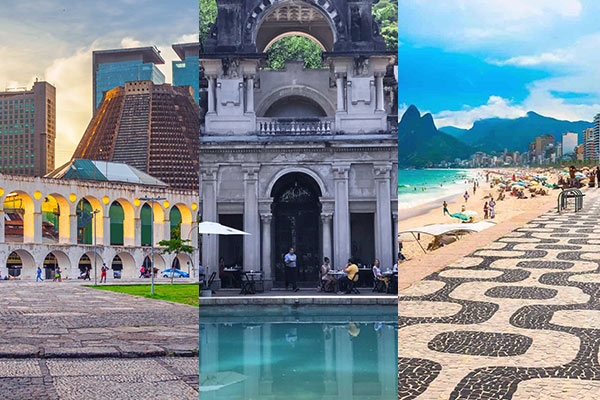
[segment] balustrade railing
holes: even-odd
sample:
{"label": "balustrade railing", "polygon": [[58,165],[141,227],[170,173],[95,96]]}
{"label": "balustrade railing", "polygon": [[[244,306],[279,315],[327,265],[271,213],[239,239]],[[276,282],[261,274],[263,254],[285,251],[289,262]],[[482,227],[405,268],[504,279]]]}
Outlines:
{"label": "balustrade railing", "polygon": [[273,118],[257,118],[257,130],[259,135],[267,136],[288,135],[300,136],[303,135],[330,135],[334,130],[334,118],[321,118],[317,119],[313,118],[309,119]]}

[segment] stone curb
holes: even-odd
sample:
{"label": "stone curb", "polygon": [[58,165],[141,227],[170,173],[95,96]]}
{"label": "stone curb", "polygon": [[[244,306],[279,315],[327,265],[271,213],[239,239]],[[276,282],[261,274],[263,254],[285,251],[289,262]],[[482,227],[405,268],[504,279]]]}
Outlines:
{"label": "stone curb", "polygon": [[350,296],[346,297],[254,297],[250,298],[230,297],[200,298],[200,308],[205,307],[213,307],[227,305],[246,305],[250,306],[263,305],[359,305],[397,305],[398,301],[398,296],[364,297],[353,297]]}
{"label": "stone curb", "polygon": [[134,351],[120,351],[112,347],[107,347],[106,349],[102,348],[76,349],[72,348],[68,349],[53,349],[44,351],[43,349],[36,352],[18,351],[11,352],[4,349],[0,352],[0,359],[30,359],[34,358],[57,359],[71,359],[94,358],[144,358],[167,357],[198,357],[198,349],[168,351],[164,350]]}

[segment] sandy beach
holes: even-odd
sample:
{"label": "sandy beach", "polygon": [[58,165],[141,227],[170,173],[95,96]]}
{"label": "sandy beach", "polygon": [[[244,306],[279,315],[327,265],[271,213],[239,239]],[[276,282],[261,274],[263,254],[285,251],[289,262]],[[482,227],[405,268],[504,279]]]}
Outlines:
{"label": "sandy beach", "polygon": [[[479,186],[473,194],[473,183],[465,184],[465,188],[468,192],[470,197],[466,203],[462,195],[446,197],[450,213],[460,212],[463,204],[468,209],[478,213],[474,218],[475,222],[484,220],[483,204],[493,196],[495,201],[499,195],[498,187],[490,187],[494,177],[504,175],[521,174],[523,170],[511,169],[503,169],[499,170],[489,171],[489,182],[486,181],[487,170],[477,170]],[[500,225],[522,214],[538,210],[546,211],[555,205],[559,190],[550,190],[549,195],[531,197],[530,191],[525,191],[528,199],[519,199],[507,194],[504,200],[497,201],[495,209],[496,215],[494,219],[486,219]],[[447,215],[444,216],[442,205],[444,198],[433,203],[429,203],[409,209],[399,209],[399,232],[420,226],[441,223],[455,223],[460,221]],[[410,260],[418,260],[425,255],[423,251],[412,234],[401,234],[400,238],[403,244],[403,254]],[[539,174],[547,177],[549,182],[556,182],[557,171],[548,170]],[[433,240],[433,236],[421,235],[420,243],[425,248]],[[460,246],[460,241],[445,246]],[[483,235],[475,233],[468,236],[479,235]],[[481,246],[488,244],[482,242]]]}

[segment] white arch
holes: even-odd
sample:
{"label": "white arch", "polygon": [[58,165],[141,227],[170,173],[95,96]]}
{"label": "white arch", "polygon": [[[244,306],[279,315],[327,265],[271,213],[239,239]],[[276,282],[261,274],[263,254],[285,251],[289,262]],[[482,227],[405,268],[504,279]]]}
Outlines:
{"label": "white arch", "polygon": [[286,175],[290,173],[303,173],[313,178],[319,187],[321,192],[321,197],[327,197],[326,195],[328,192],[325,184],[321,177],[315,172],[307,168],[293,166],[295,167],[287,167],[277,172],[271,179],[268,185],[265,193],[263,193],[263,197],[271,197],[271,195],[273,188],[279,179]]}
{"label": "white arch", "polygon": [[287,85],[289,86],[278,87],[273,91],[265,95],[261,101],[256,107],[256,116],[263,116],[272,105],[281,100],[287,97],[302,97],[318,104],[329,117],[333,117],[336,111],[336,107],[329,99],[316,89],[308,86],[292,85]]}

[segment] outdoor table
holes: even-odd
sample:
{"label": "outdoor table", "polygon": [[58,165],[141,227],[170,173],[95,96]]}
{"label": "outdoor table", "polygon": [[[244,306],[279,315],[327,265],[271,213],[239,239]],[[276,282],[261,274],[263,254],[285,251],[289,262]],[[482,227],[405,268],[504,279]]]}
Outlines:
{"label": "outdoor table", "polygon": [[238,268],[224,268],[223,271],[231,273],[233,277],[232,287],[236,287],[236,285],[240,285],[241,280],[241,276],[242,270]]}
{"label": "outdoor table", "polygon": [[256,293],[257,289],[257,283],[259,286],[259,291],[264,291],[262,276],[262,272],[258,271],[244,271],[245,279],[241,281],[241,290],[240,294],[252,294]]}
{"label": "outdoor table", "polygon": [[338,292],[339,290],[339,282],[338,282],[340,278],[347,275],[344,271],[329,270],[327,274],[334,277],[336,279],[335,284],[335,292]]}
{"label": "outdoor table", "polygon": [[359,270],[359,286],[362,287],[372,287],[373,285],[373,277],[372,268],[370,267],[361,267],[357,270]]}

